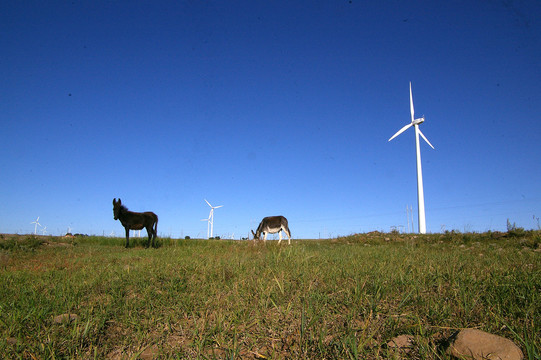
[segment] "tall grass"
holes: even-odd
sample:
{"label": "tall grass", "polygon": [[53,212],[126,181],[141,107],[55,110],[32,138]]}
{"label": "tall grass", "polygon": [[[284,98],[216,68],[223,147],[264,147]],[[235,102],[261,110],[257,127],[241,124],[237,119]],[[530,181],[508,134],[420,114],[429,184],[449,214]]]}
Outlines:
{"label": "tall grass", "polygon": [[[162,239],[157,249],[144,249],[145,242],[136,242],[131,249],[123,249],[124,240],[98,237],[76,239],[67,245],[62,238],[31,248],[13,246],[0,249],[0,353],[9,358],[120,358],[132,357],[227,359],[261,358],[366,359],[393,358],[397,355],[384,345],[393,337],[402,334],[415,335],[416,347],[408,357],[446,359],[438,345],[456,329],[474,327],[509,338],[519,345],[530,360],[540,357],[541,278],[540,232],[527,232],[519,236],[495,234],[466,234],[450,233],[438,235],[365,234],[323,241],[295,241],[291,246],[248,242]],[[75,321],[55,323],[54,317],[63,314],[77,314]]]}

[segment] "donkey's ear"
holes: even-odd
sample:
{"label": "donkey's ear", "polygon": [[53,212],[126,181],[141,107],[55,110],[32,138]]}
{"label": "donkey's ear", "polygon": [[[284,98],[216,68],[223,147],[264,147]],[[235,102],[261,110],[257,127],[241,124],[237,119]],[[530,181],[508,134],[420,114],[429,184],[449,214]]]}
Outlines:
{"label": "donkey's ear", "polygon": [[121,205],[121,200],[120,197],[118,200],[118,204]]}
{"label": "donkey's ear", "polygon": [[114,198],[113,201],[113,205],[116,205],[116,198]]}

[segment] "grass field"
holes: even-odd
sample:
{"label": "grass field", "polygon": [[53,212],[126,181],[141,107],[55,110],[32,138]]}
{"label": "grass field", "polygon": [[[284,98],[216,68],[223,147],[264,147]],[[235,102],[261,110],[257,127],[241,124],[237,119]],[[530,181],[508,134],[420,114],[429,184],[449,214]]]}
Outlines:
{"label": "grass field", "polygon": [[[99,359],[152,358],[205,359],[390,359],[403,357],[385,345],[396,335],[409,334],[415,337],[415,348],[406,358],[429,359],[448,359],[441,351],[447,338],[458,329],[472,327],[508,338],[521,347],[527,359],[539,359],[541,355],[541,231],[522,231],[508,233],[408,235],[371,233],[326,240],[295,241],[289,246],[272,241],[255,244],[251,241],[159,239],[158,249],[146,249],[137,243],[130,249],[123,248],[124,240],[98,237],[68,239],[45,237],[3,235],[0,242],[0,355],[6,358],[40,359],[55,358]],[[63,314],[73,314],[71,320],[54,318]]]}

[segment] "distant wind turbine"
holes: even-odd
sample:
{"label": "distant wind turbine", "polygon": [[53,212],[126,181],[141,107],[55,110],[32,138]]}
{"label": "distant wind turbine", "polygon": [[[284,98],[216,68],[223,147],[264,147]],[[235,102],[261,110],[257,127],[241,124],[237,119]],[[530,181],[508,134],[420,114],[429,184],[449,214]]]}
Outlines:
{"label": "distant wind turbine", "polygon": [[217,206],[212,206],[205,198],[205,202],[209,205],[210,209],[211,207],[208,219],[203,219],[200,221],[208,221],[207,234],[207,238],[209,238],[213,237],[213,225],[214,209],[220,208],[224,206],[223,205]]}
{"label": "distant wind turbine", "polygon": [[210,226],[211,218],[209,214],[209,217],[205,219],[201,219],[201,221],[207,221],[207,239],[209,238],[210,234]]}
{"label": "distant wind turbine", "polygon": [[44,228],[43,226],[42,233],[44,235],[48,234],[47,233],[46,229],[47,227],[46,225]]}
{"label": "distant wind turbine", "polygon": [[420,136],[427,142],[430,147],[434,148],[432,145],[424,135],[419,128],[419,125],[425,121],[424,116],[416,119],[414,117],[414,108],[413,104],[411,82],[410,83],[410,103],[411,123],[403,127],[387,141],[390,141],[408,129],[413,126],[415,130],[416,147],[417,169],[418,216],[419,229],[419,233],[424,234],[426,233],[426,223],[425,216],[424,197],[421,161],[420,147],[419,136]]}
{"label": "distant wind turbine", "polygon": [[30,223],[31,224],[35,224],[34,236],[35,235],[37,234],[37,226],[41,226],[41,224],[39,224],[39,215],[36,220]]}

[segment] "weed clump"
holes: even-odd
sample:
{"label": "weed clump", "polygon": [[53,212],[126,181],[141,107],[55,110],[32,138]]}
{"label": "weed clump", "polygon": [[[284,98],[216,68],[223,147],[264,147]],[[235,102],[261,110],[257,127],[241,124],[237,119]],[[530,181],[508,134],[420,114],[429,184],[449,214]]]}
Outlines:
{"label": "weed clump", "polygon": [[11,251],[22,250],[22,251],[29,250],[33,250],[43,245],[46,241],[34,235],[24,236],[8,236],[0,235],[0,249],[5,250]]}

